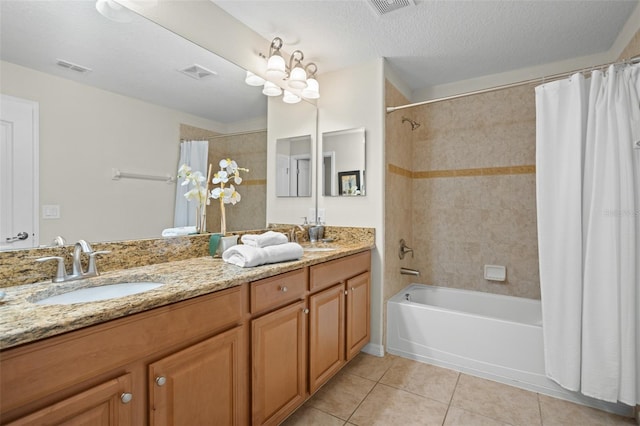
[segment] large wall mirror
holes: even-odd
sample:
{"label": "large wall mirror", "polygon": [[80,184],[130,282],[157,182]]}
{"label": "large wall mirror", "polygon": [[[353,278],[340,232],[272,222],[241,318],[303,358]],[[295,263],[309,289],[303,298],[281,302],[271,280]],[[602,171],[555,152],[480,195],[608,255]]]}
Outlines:
{"label": "large wall mirror", "polygon": [[366,195],[365,144],[365,128],[356,128],[322,133],[322,161],[320,166],[322,187],[322,196],[362,196]]}
{"label": "large wall mirror", "polygon": [[[3,0],[0,27],[0,93],[37,102],[39,106],[40,125],[39,209],[40,245],[48,245],[56,235],[62,235],[70,243],[82,238],[94,242],[160,237],[163,229],[173,226],[175,183],[137,179],[113,179],[114,167],[122,172],[155,176],[177,176],[180,139],[205,139],[210,141],[210,160],[216,170],[219,157],[230,156],[251,171],[239,189],[243,196],[242,202],[227,211],[229,230],[263,228],[266,224],[267,101],[260,88],[246,85],[244,70],[207,50],[132,12],[124,23],[108,20],[96,11],[95,1],[56,1],[38,2]],[[44,218],[42,209],[53,207],[54,217]],[[211,220],[211,232],[215,231],[216,222]]]}
{"label": "large wall mirror", "polygon": [[312,197],[312,164],[313,158],[311,150],[311,135],[305,135],[303,136],[277,139],[276,144],[276,196],[281,197]]}

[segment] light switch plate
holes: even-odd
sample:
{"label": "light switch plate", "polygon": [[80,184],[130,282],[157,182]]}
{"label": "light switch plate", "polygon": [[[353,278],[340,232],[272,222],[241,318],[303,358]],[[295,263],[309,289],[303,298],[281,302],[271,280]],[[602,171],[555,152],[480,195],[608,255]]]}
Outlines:
{"label": "light switch plate", "polygon": [[42,208],[42,219],[59,219],[60,217],[60,206],[58,205],[43,205]]}

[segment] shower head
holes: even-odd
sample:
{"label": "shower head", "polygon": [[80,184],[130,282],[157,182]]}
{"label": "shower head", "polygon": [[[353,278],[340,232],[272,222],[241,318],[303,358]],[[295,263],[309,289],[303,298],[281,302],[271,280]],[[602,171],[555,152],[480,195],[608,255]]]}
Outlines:
{"label": "shower head", "polygon": [[407,122],[409,122],[410,123],[412,128],[411,130],[413,131],[420,127],[420,124],[415,121],[405,117],[402,117],[402,123]]}

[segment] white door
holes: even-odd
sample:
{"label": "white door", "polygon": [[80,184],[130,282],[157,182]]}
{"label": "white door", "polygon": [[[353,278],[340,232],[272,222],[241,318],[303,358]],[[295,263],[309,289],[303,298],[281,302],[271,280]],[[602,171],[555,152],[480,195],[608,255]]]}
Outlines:
{"label": "white door", "polygon": [[37,247],[39,242],[38,213],[38,143],[39,107],[38,103],[0,94],[0,250]]}
{"label": "white door", "polygon": [[290,189],[289,174],[290,166],[289,162],[290,160],[288,156],[280,154],[277,154],[276,183],[276,196],[289,196]]}
{"label": "white door", "polygon": [[310,159],[297,159],[297,195],[301,197],[306,197],[311,196],[311,182]]}

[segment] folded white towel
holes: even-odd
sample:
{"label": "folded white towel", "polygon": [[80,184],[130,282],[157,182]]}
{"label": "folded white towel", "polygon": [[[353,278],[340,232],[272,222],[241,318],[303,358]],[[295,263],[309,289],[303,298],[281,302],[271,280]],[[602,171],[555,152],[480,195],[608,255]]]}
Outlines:
{"label": "folded white towel", "polygon": [[186,226],[184,227],[168,228],[163,230],[161,235],[164,237],[182,236],[184,235],[195,234],[196,232],[196,227],[194,226]]}
{"label": "folded white towel", "polygon": [[262,248],[250,246],[245,244],[233,246],[223,252],[222,257],[223,261],[242,267],[252,267],[267,264],[299,259],[303,256],[303,249],[298,243],[286,243]]}
{"label": "folded white towel", "polygon": [[288,242],[288,238],[285,234],[278,232],[268,231],[264,233],[259,235],[251,234],[246,234],[241,237],[241,241],[245,244],[250,246],[263,248],[268,246],[284,244]]}

